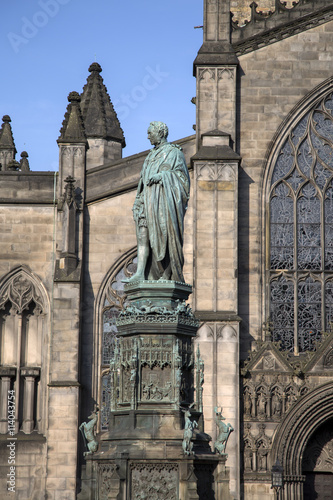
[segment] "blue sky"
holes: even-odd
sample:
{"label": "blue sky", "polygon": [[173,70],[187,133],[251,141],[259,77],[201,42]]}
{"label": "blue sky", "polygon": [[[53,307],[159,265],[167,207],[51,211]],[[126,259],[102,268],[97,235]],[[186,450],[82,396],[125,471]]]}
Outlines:
{"label": "blue sky", "polygon": [[6,114],[11,116],[18,161],[22,150],[28,151],[31,170],[58,170],[58,147],[56,142],[67,105],[67,95],[73,90],[81,92],[87,78],[89,65],[96,60],[103,68],[102,75],[124,131],[127,145],[122,156],[128,156],[149,148],[146,131],[150,121],[157,120],[166,121],[170,131],[169,140],[176,140],[194,133],[192,127],[195,122],[195,106],[190,102],[195,93],[195,80],[192,74],[192,63],[202,43],[202,30],[193,28],[203,22],[203,0],[121,0],[30,0],[12,0],[1,7],[0,25],[2,70],[0,88],[0,117]]}

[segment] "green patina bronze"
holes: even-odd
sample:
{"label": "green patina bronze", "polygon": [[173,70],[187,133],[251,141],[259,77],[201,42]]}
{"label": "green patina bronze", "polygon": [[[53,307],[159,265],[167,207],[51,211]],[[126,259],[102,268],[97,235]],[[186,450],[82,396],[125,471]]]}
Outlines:
{"label": "green patina bronze", "polygon": [[216,406],[214,410],[215,414],[215,421],[217,425],[219,432],[216,440],[214,444],[214,450],[221,455],[224,455],[226,446],[230,433],[234,430],[230,423],[226,424],[222,421],[226,419],[222,415],[222,407],[220,412]]}
{"label": "green patina bronze", "polygon": [[184,154],[179,146],[167,142],[168,128],[163,122],[151,122],[148,131],[148,138],[154,147],[148,155],[143,165],[136,197],[133,208],[134,219],[136,224],[136,230],[138,249],[138,260],[137,273],[127,281],[133,282],[140,280],[172,280],[184,283],[182,268],[184,263],[183,246],[184,218],[189,197],[190,181]]}

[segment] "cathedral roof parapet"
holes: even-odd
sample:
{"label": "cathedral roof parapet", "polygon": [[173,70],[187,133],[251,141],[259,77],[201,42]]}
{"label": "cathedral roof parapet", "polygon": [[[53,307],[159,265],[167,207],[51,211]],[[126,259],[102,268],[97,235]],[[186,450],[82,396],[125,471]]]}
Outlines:
{"label": "cathedral roof parapet", "polygon": [[250,6],[251,10],[251,19],[240,26],[237,21],[232,21],[232,29],[231,42],[237,56],[247,53],[273,43],[332,20],[333,16],[333,2],[328,2],[325,0],[301,0],[297,3],[293,1],[293,5],[290,9],[286,6],[286,2],[279,0],[275,0],[275,10],[267,12],[257,11],[258,5],[253,1]]}

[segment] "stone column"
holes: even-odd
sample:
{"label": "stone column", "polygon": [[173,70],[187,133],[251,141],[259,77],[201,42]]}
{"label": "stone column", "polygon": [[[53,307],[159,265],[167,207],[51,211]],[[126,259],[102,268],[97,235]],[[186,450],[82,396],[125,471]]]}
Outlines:
{"label": "stone column", "polygon": [[[71,202],[79,205],[76,235],[70,233],[71,224],[67,224],[60,204],[58,208],[57,243],[59,250],[56,263],[52,301],[52,323],[50,359],[49,394],[49,425],[47,434],[48,446],[46,487],[48,499],[63,498],[70,500],[76,499],[76,490],[79,414],[79,381],[81,309],[81,267],[83,251],[83,213],[85,189],[86,148],[87,144],[80,108],[80,95],[72,91],[68,97],[69,103],[58,142],[59,148],[59,171],[58,192],[59,202],[67,203],[67,199],[62,196],[66,185],[73,185],[75,178],[75,192],[70,194]],[[65,259],[65,250],[74,250],[73,241],[68,241],[69,237],[75,241],[76,261],[73,266],[73,259]]]}
{"label": "stone column", "polygon": [[[6,434],[8,430],[8,392],[11,388],[11,379],[15,378],[16,368],[5,367],[1,367],[0,378],[1,376],[1,389],[0,412],[0,434]],[[16,399],[15,401],[17,406]]]}
{"label": "stone column", "polygon": [[23,420],[22,429],[24,433],[29,434],[33,431],[35,426],[34,411],[34,407],[36,378],[40,375],[40,368],[21,368],[21,375],[24,379],[23,400]]}
{"label": "stone column", "polygon": [[214,419],[214,408],[223,406],[223,414],[235,430],[231,435],[227,445],[228,460],[227,465],[230,470],[230,482],[231,494],[237,496],[239,492],[240,425],[239,420],[239,336],[238,295],[238,173],[240,158],[232,148],[231,134],[216,129],[201,135],[199,151],[192,158],[194,173],[194,263],[194,296],[193,303],[195,315],[205,324],[199,329],[197,342],[200,346],[200,352],[205,364],[205,382],[203,396],[204,400],[203,411],[205,418],[205,431],[215,439],[217,429]]}

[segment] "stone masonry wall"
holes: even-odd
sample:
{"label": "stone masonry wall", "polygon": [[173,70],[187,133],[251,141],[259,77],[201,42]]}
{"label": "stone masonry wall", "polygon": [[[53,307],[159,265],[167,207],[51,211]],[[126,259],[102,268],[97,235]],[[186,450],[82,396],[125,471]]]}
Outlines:
{"label": "stone masonry wall", "polygon": [[[32,272],[39,277],[46,288],[49,297],[51,296],[52,278],[53,219],[53,206],[1,205],[0,210],[0,231],[1,235],[0,250],[0,279],[16,266],[23,265],[28,266]],[[1,467],[0,474],[1,480],[0,484],[1,498],[8,500],[14,498],[18,500],[39,499],[45,490],[46,470],[46,442],[42,435],[31,434],[27,435],[20,433],[17,437],[15,453],[16,478],[15,485],[16,494],[7,491],[6,476],[9,472],[7,440],[8,435],[1,435],[0,452]],[[43,360],[48,358],[48,339],[44,338],[42,342],[44,351]],[[41,423],[46,433],[46,420]]]}
{"label": "stone masonry wall", "polygon": [[36,274],[41,278],[49,293],[51,289],[52,274],[51,270],[52,262],[53,220],[53,207],[29,206],[15,205],[3,206],[0,205],[0,230],[1,234],[0,249],[0,278],[16,266],[25,264]]}
{"label": "stone masonry wall", "polygon": [[10,465],[8,465],[9,449],[7,446],[11,441],[7,440],[7,435],[0,443],[0,488],[2,500],[25,500],[29,499],[38,500],[42,497],[45,486],[46,468],[46,445],[45,441],[31,441],[31,439],[21,440],[16,442],[15,450],[16,454],[15,465],[15,494],[7,489],[9,485],[7,483]]}

